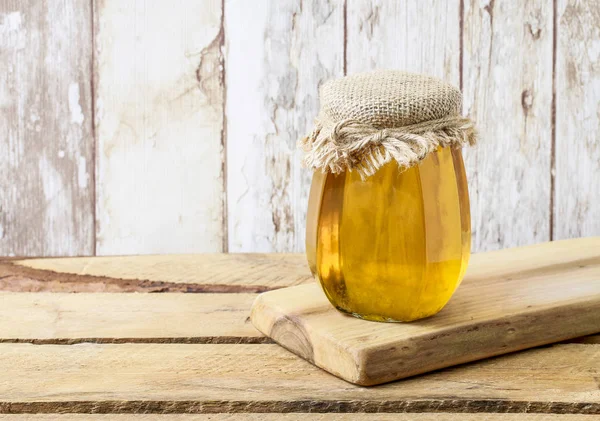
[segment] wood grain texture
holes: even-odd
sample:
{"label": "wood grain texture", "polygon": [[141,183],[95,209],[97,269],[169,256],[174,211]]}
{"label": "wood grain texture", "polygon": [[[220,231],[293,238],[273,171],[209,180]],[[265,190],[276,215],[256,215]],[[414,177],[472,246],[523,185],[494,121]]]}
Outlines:
{"label": "wood grain texture", "polygon": [[459,82],[460,33],[459,14],[459,0],[446,0],[442,1],[428,0],[424,1],[414,0],[395,2],[379,0],[359,1],[349,0],[347,4],[347,73],[351,73],[382,68],[393,68],[410,71],[427,73],[444,79],[458,86]]}
{"label": "wood grain texture", "polygon": [[556,238],[597,235],[600,231],[600,1],[573,1],[557,0],[556,100],[556,127],[554,229]]}
{"label": "wood grain texture", "polygon": [[122,2],[118,0],[95,0],[96,21],[95,30],[96,58],[95,81],[98,149],[97,154],[97,251],[98,255],[221,251],[223,247],[223,180],[222,161],[225,157],[220,138],[223,130],[222,19],[220,0],[178,0],[174,2]]}
{"label": "wood grain texture", "polygon": [[[14,293],[0,292],[0,342],[26,342],[38,344],[72,344],[84,342],[105,343],[272,343],[271,339],[265,337],[251,325],[249,316],[252,303],[256,298],[256,294],[245,293],[229,294],[208,293],[200,294],[161,294],[81,293],[77,294],[59,293]],[[600,335],[573,339],[569,342],[592,344],[600,342]]]}
{"label": "wood grain texture", "polygon": [[40,346],[29,344],[1,344],[0,372],[4,373],[0,386],[0,413],[26,412],[167,413],[294,412],[483,412],[600,414],[600,395],[595,372],[600,363],[600,347],[595,345],[561,345],[524,352],[438,372],[375,388],[363,388],[351,385],[320,370],[276,345],[168,345],[156,344],[100,345],[92,344]]}
{"label": "wood grain texture", "polygon": [[255,294],[106,294],[21,293],[0,293],[0,342],[29,342],[39,344],[71,344],[84,342],[109,343],[266,343],[272,342],[260,334],[251,324],[248,316]]}
{"label": "wood grain texture", "polygon": [[280,413],[274,414],[171,414],[167,415],[157,414],[36,414],[0,415],[0,421],[22,421],[26,420],[37,421],[147,421],[288,421],[296,420],[301,421],[372,421],[469,421],[594,421],[594,415],[524,414],[467,414],[463,413],[455,414],[450,413],[420,414],[416,413],[406,414],[368,414],[364,413],[356,414],[324,414],[304,413],[284,414]]}
{"label": "wood grain texture", "polygon": [[49,256],[103,254],[227,251],[302,251],[309,172],[302,170],[294,142],[307,131],[317,110],[317,86],[326,79],[373,68],[398,68],[434,74],[464,88],[466,112],[478,122],[482,140],[477,148],[465,150],[472,208],[475,252],[561,238],[600,235],[598,200],[600,165],[598,101],[598,1],[557,0],[555,12],[551,0],[520,2],[460,0],[387,2],[380,0],[283,4],[262,0],[250,3],[237,0],[186,0],[156,5],[147,0],[129,4],[115,0],[69,1],[64,2],[0,0],[0,128],[5,134],[0,142],[0,255]]}
{"label": "wood grain texture", "polygon": [[94,194],[91,77],[92,16],[90,2],[66,1],[16,1],[2,0],[0,6],[0,141],[0,255],[36,255],[41,256],[94,254],[94,229],[93,206]]}
{"label": "wood grain texture", "polygon": [[[345,315],[333,308],[318,285],[312,284],[272,291],[259,296],[252,307],[251,320],[259,330],[286,348],[333,374],[353,383],[367,386],[392,381],[454,365],[537,346],[600,332],[600,238],[546,243],[532,248],[524,247],[473,256],[464,281],[446,307],[435,316],[410,323],[389,324],[368,322]],[[585,251],[575,261],[561,252],[566,243],[580,250],[589,247],[593,254]],[[515,270],[511,263],[517,260],[525,261],[533,268],[527,271]],[[493,275],[494,267],[511,268],[502,276]],[[494,258],[489,270],[484,263]],[[472,272],[488,275],[472,276]]]}
{"label": "wood grain texture", "polygon": [[463,88],[465,113],[477,123],[480,133],[480,143],[466,154],[465,161],[470,190],[474,250],[483,251],[536,243],[550,240],[550,223],[552,119],[552,50],[553,28],[552,2],[547,0],[520,2],[505,2],[466,0],[464,4],[463,53]]}
{"label": "wood grain texture", "polygon": [[318,110],[318,87],[324,80],[343,74],[343,3],[332,1],[310,2],[286,2],[225,0],[226,25],[227,101],[227,173],[229,236],[229,251],[284,252],[304,250],[306,209],[311,173],[301,166],[301,155],[295,143],[309,131]]}
{"label": "wood grain texture", "polygon": [[8,291],[35,292],[43,291],[62,292],[212,292],[216,293],[259,292],[313,281],[304,254],[200,254],[194,255],[131,256],[14,260],[0,260],[0,290]]}

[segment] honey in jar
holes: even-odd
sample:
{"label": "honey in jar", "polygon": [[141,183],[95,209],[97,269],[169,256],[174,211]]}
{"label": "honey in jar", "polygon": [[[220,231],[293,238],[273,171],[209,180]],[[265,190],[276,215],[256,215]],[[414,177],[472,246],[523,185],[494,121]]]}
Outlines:
{"label": "honey in jar", "polygon": [[[324,129],[319,126],[317,136],[307,140],[314,170],[308,205],[306,251],[310,269],[320,283],[327,298],[340,311],[365,319],[377,321],[411,321],[434,315],[444,307],[462,280],[469,260],[471,240],[469,198],[461,148],[464,142],[474,143],[474,134],[471,123],[456,114],[461,103],[459,97],[424,123],[417,117],[407,117],[409,125],[396,115],[390,118],[395,126],[388,127],[376,122],[378,115],[354,125],[346,138],[334,138],[331,133],[344,133],[336,122],[327,138],[321,139],[320,149],[314,147]],[[363,95],[376,96],[375,102],[382,103],[381,98],[389,95],[392,104],[395,96],[410,100],[410,92],[437,91],[439,95],[461,95],[441,81],[423,76],[390,71],[357,75],[349,82],[363,85]],[[325,85],[321,92],[321,102],[333,89],[339,101],[341,87]],[[402,162],[385,155],[391,144],[406,153],[397,155]],[[391,85],[401,92],[381,92],[381,86]],[[433,141],[414,146],[420,135]],[[344,125],[357,120],[351,115],[342,120]],[[356,96],[346,95],[347,103],[357,102]],[[422,107],[436,108],[421,97]],[[361,142],[362,148],[352,149],[353,142]],[[411,154],[397,142],[406,142]],[[427,130],[443,130],[432,134],[422,131]],[[321,121],[332,117],[320,114]],[[452,136],[463,136],[453,143]],[[368,97],[361,103],[357,107],[369,102]]]}

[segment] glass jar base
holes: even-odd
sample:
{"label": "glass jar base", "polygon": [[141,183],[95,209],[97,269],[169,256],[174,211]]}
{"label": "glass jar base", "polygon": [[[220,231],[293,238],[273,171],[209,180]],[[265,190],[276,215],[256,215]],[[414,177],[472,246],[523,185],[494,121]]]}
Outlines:
{"label": "glass jar base", "polygon": [[425,319],[433,316],[439,312],[439,310],[431,314],[425,315],[420,317],[404,319],[401,320],[377,315],[367,314],[361,314],[354,312],[348,311],[340,307],[336,306],[334,307],[342,313],[359,319],[368,321],[384,323],[408,323],[416,321]]}

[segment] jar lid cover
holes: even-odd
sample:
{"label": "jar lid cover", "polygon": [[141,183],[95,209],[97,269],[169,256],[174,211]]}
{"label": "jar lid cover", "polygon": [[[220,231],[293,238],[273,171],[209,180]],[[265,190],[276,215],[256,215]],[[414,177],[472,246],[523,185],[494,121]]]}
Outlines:
{"label": "jar lid cover", "polygon": [[321,108],[313,131],[299,143],[306,152],[305,163],[311,168],[334,173],[357,170],[364,179],[375,173],[379,168],[392,160],[396,160],[400,167],[407,168],[419,162],[440,146],[450,146],[461,147],[467,144],[472,145],[476,143],[476,134],[473,124],[469,119],[461,117],[462,95],[457,88],[435,77],[393,70],[381,70],[372,72],[355,74],[327,82],[320,89]]}

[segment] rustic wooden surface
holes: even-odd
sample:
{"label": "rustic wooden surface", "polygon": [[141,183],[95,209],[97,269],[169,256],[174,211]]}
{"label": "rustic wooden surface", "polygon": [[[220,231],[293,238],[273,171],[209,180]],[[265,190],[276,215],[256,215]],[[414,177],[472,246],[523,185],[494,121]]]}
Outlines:
{"label": "rustic wooden surface", "polygon": [[[484,358],[600,332],[600,238],[567,240],[476,255],[472,257],[465,279],[447,306],[436,316],[411,323],[390,324],[367,322],[342,314],[331,306],[319,285],[314,283],[265,293],[259,296],[252,308],[251,319],[256,328],[286,348],[335,375],[355,384],[374,385]],[[509,270],[501,276],[494,275],[494,268],[500,266]],[[562,253],[565,248],[582,251],[581,255]],[[526,262],[528,269],[519,268],[514,262]],[[490,275],[471,276],[472,272]]]}
{"label": "rustic wooden surface", "polygon": [[328,78],[372,68],[398,68],[434,74],[462,87],[465,98],[464,111],[477,121],[482,140],[477,148],[465,150],[473,217],[474,251],[490,250],[560,238],[600,235],[597,194],[600,190],[598,92],[599,1],[535,0],[525,2],[459,0],[390,2],[374,0],[285,4],[268,0],[183,0],[157,5],[147,0],[130,4],[113,0],[91,0],[59,2],[0,0],[0,127],[6,134],[0,144],[0,191],[0,255],[41,256],[214,251],[281,252],[302,251],[309,172],[301,168],[295,142],[309,129],[318,109],[317,86]]}
{"label": "rustic wooden surface", "polygon": [[309,131],[318,109],[318,87],[324,80],[343,75],[343,3],[334,1],[308,2],[276,2],[266,1],[250,2],[225,0],[226,25],[227,109],[227,182],[230,251],[274,251],[279,252],[304,250],[306,207],[311,175],[301,167],[301,153],[297,150],[296,142]]}
{"label": "rustic wooden surface", "polygon": [[158,294],[85,293],[77,294],[55,293],[22,293],[0,292],[0,343],[23,342],[42,344],[72,344],[84,342],[109,343],[272,343],[270,339],[265,337],[252,326],[249,319],[250,308],[257,295],[249,293]]}
{"label": "rustic wooden surface", "polygon": [[424,1],[414,0],[395,2],[376,0],[368,1],[347,1],[347,44],[346,61],[347,73],[373,70],[379,68],[394,68],[417,72],[424,72],[444,79],[459,87],[460,81],[460,0],[448,0],[442,1],[428,0]]}
{"label": "rustic wooden surface", "polygon": [[137,414],[133,415],[127,414],[95,414],[91,415],[85,414],[62,414],[58,415],[50,414],[4,415],[0,415],[0,420],[11,421],[22,421],[26,419],[36,421],[79,421],[83,420],[96,421],[114,420],[119,421],[241,421],[288,421],[292,420],[307,421],[358,421],[365,420],[370,421],[374,420],[389,421],[545,421],[593,421],[595,415],[569,415],[547,414],[467,414],[463,413],[457,414],[440,413],[434,414],[419,414],[415,413],[407,414],[369,414],[365,413],[357,414],[301,414],[297,413],[291,414],[249,414],[244,414]]}
{"label": "rustic wooden surface", "polygon": [[[249,290],[258,285],[268,290],[310,281],[301,255],[210,255],[172,256],[173,263],[162,257],[7,260],[0,262],[0,289],[20,284],[25,279],[34,279],[48,291],[62,291],[61,285],[108,284],[122,288],[128,281],[139,291],[157,291],[141,281],[164,282],[167,292],[172,285],[231,286],[218,293],[195,290],[193,294],[95,293],[49,293],[0,292],[0,407],[1,419],[82,420],[82,414],[109,413],[84,419],[197,419],[234,420],[251,412],[272,412],[244,418],[328,420],[349,419],[389,419],[379,414],[348,416],[346,412],[373,411],[408,413],[393,419],[490,420],[586,419],[600,413],[597,368],[600,364],[600,347],[589,336],[572,343],[530,350],[367,389],[351,385],[324,372],[261,336],[248,322],[250,306],[256,294],[241,288],[247,280]],[[532,270],[529,259],[517,258],[506,266],[499,257],[508,250],[480,256],[493,276],[503,280],[516,272],[525,275]],[[564,263],[582,257],[591,266],[597,253],[590,238],[577,250],[563,242],[560,257],[546,275],[564,270]],[[473,266],[469,281],[484,284],[486,275]],[[547,253],[543,245],[529,250],[534,259]],[[77,411],[80,415],[51,415]],[[232,271],[232,278],[224,276],[227,267]],[[30,417],[31,412],[52,413]],[[261,284],[260,276],[272,276]],[[143,412],[168,415],[147,415]],[[284,270],[276,275],[278,266]]]}
{"label": "rustic wooden surface", "polygon": [[92,52],[91,4],[74,0],[56,2],[51,0],[29,1],[15,1],[1,0],[0,6],[0,256],[15,255],[65,255],[94,253],[94,169],[91,100],[92,102],[91,77]]}
{"label": "rustic wooden surface", "polygon": [[557,238],[567,238],[600,231],[600,52],[597,47],[600,42],[600,0],[576,1],[557,0],[557,52],[556,73],[556,137],[555,178],[556,198],[554,204],[555,215],[554,228]]}
{"label": "rustic wooden surface", "polygon": [[[477,122],[480,133],[480,142],[476,148],[465,151],[465,162],[470,192],[474,250],[482,251],[536,243],[551,240],[551,182],[552,126],[551,103],[552,99],[553,21],[551,2],[544,0],[520,2],[465,0],[463,38],[463,78],[464,112]],[[571,225],[562,218],[560,224]]]}
{"label": "rustic wooden surface", "polygon": [[224,177],[222,163],[225,151],[220,139],[223,128],[222,19],[220,0],[178,0],[174,2],[153,2],[146,0],[132,3],[115,0],[96,0],[95,5],[95,71],[94,75],[97,147],[97,196],[96,207],[97,229],[97,254],[143,254],[173,252],[214,252],[223,250]]}
{"label": "rustic wooden surface", "polygon": [[38,292],[42,291],[79,292],[209,292],[213,293],[246,292],[262,292],[272,289],[312,282],[312,277],[303,254],[203,254],[197,255],[94,257],[12,260],[0,261],[0,290]]}
{"label": "rustic wooden surface", "polygon": [[274,344],[229,345],[225,344],[86,344],[62,345],[1,344],[0,366],[5,380],[0,383],[0,412],[108,412],[117,413],[150,412],[154,413],[279,412],[510,412],[600,414],[600,395],[595,367],[600,365],[600,348],[596,345],[566,344],[522,352],[417,377],[379,387],[361,388],[332,376]]}

